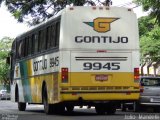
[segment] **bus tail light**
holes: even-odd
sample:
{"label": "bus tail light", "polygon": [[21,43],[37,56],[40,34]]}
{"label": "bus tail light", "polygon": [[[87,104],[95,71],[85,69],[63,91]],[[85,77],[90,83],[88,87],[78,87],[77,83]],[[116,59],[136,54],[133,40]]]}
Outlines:
{"label": "bus tail light", "polygon": [[94,6],[92,8],[93,10],[97,10],[95,9],[98,7]]}
{"label": "bus tail light", "polygon": [[72,7],[69,8],[70,10],[74,10],[74,8]]}
{"label": "bus tail light", "polygon": [[68,68],[61,68],[61,75],[62,83],[68,83]]}
{"label": "bus tail light", "polygon": [[139,72],[139,68],[134,68],[134,80],[135,82],[139,82],[139,75],[140,77]]}
{"label": "bus tail light", "polygon": [[97,53],[106,53],[108,51],[106,50],[97,50]]}

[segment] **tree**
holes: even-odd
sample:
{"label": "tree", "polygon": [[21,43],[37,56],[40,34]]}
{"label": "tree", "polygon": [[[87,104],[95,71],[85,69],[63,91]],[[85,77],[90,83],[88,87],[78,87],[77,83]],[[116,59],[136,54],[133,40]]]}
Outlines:
{"label": "tree", "polygon": [[142,5],[144,10],[146,11],[150,11],[150,14],[148,16],[140,18],[139,21],[140,41],[141,55],[141,59],[145,59],[146,57],[147,56],[150,60],[154,62],[160,60],[160,0],[133,0],[140,5]]}
{"label": "tree", "polygon": [[145,17],[142,17],[138,19],[138,22],[139,26],[138,24],[139,28],[139,33],[140,37],[145,35],[145,34],[153,29],[155,25],[154,21],[156,21],[149,16]]}
{"label": "tree", "polygon": [[160,27],[156,24],[154,23],[155,19],[154,19],[149,16],[145,16],[147,17],[143,17],[139,19],[139,24],[140,38],[140,42],[141,54],[141,58],[143,59],[147,56],[149,56],[152,61],[156,61],[160,59]]}
{"label": "tree", "polygon": [[1,83],[5,86],[8,86],[10,83],[9,78],[8,80],[9,67],[6,63],[5,65],[4,62],[0,62],[0,79]]}
{"label": "tree", "polygon": [[155,20],[156,24],[157,22],[159,26],[160,24],[160,0],[136,0],[134,1],[140,5],[142,5],[144,10],[146,11],[150,11],[150,16],[153,18],[157,18]]}
{"label": "tree", "polygon": [[[68,6],[72,5],[79,6],[83,6],[84,4],[91,5],[96,5],[97,2],[101,4],[104,4],[99,0],[0,0],[0,4],[4,1],[9,10],[18,21],[19,22],[27,21],[26,22],[30,25],[34,25],[46,20],[47,19],[54,15],[59,11],[64,8],[68,5]],[[108,5],[109,5],[110,2],[111,4],[111,0],[106,0],[105,4]]]}
{"label": "tree", "polygon": [[0,40],[0,79],[1,83],[5,85],[5,86],[8,85],[9,85],[8,72],[9,74],[9,65],[6,64],[6,58],[8,55],[10,51],[12,42],[13,42],[13,39],[12,39],[8,37],[4,37],[4,38]]}

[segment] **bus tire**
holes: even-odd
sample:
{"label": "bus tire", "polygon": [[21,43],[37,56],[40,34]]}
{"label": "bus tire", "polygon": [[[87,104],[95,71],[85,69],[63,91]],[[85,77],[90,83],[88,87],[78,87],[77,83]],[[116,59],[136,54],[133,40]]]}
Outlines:
{"label": "bus tire", "polygon": [[66,108],[68,113],[72,113],[74,109],[74,106],[72,105],[67,105]]}
{"label": "bus tire", "polygon": [[44,112],[47,114],[53,114],[54,109],[54,105],[48,103],[48,98],[46,85],[43,90],[43,100],[44,108]]}
{"label": "bus tire", "polygon": [[141,111],[139,102],[137,101],[133,103],[133,111],[136,112],[140,112]]}
{"label": "bus tire", "polygon": [[107,110],[107,114],[110,115],[114,115],[116,112],[116,107],[112,106],[114,107],[109,107]]}
{"label": "bus tire", "polygon": [[104,115],[105,113],[105,107],[103,105],[99,104],[95,106],[96,113],[99,115]]}
{"label": "bus tire", "polygon": [[16,87],[16,99],[18,103],[18,110],[21,111],[25,111],[26,109],[26,103],[24,102],[19,102],[19,93],[17,85]]}
{"label": "bus tire", "polygon": [[25,111],[26,109],[26,103],[20,102],[18,102],[18,107],[19,111]]}
{"label": "bus tire", "polygon": [[122,103],[121,106],[121,110],[124,112],[128,111],[127,110],[127,106],[126,108],[125,103]]}
{"label": "bus tire", "polygon": [[57,114],[63,114],[65,111],[65,107],[63,103],[58,103],[54,104],[54,113]]}

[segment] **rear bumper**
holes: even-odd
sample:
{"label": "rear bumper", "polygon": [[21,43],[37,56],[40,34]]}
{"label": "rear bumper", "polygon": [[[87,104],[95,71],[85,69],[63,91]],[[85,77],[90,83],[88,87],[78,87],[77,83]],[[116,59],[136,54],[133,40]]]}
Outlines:
{"label": "rear bumper", "polygon": [[138,102],[142,105],[149,106],[160,106],[160,97],[154,96],[141,96],[140,98],[140,102]]}
{"label": "rear bumper", "polygon": [[141,105],[148,106],[160,106],[160,103],[140,103]]}
{"label": "rear bumper", "polygon": [[61,101],[78,101],[79,99],[87,101],[119,101],[128,100],[126,101],[130,100],[128,101],[138,100],[139,98],[139,91],[134,91],[133,93],[133,91],[129,93],[124,92],[120,92],[116,91],[118,92],[61,92]]}

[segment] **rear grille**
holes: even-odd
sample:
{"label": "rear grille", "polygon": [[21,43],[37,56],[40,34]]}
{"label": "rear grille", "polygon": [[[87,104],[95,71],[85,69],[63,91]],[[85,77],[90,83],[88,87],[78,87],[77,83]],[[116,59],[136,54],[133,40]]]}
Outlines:
{"label": "rear grille", "polygon": [[130,90],[137,90],[137,87],[129,86],[131,87],[121,86],[110,86],[106,87],[102,86],[95,87],[91,86],[79,87],[75,86],[77,87],[61,87],[61,91],[113,91],[111,90],[117,91],[121,90],[121,91],[125,90],[123,91]]}
{"label": "rear grille", "polygon": [[127,61],[128,57],[75,57],[75,60],[78,61]]}

